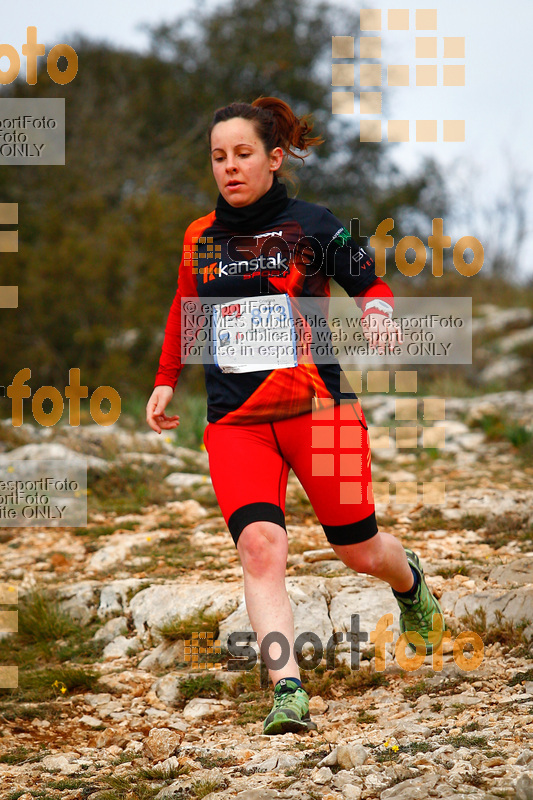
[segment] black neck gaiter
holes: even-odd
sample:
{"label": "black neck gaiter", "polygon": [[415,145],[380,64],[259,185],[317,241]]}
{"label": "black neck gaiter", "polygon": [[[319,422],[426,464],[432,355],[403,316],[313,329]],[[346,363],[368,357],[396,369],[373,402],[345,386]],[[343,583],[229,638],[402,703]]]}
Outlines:
{"label": "black neck gaiter", "polygon": [[232,206],[219,194],[216,207],[216,219],[225,226],[232,230],[243,232],[249,232],[266,227],[273,218],[283,211],[290,201],[285,184],[279,182],[275,173],[272,186],[265,194],[256,201],[246,206],[237,208]]}

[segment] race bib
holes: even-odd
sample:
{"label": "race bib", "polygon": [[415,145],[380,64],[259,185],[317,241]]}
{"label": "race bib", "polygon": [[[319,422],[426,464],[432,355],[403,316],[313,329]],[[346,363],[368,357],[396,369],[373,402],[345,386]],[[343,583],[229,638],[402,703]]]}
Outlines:
{"label": "race bib", "polygon": [[290,300],[287,294],[270,296],[260,296],[241,299],[213,306],[213,322],[212,337],[214,361],[223,372],[242,373],[292,367],[297,367],[296,330]]}

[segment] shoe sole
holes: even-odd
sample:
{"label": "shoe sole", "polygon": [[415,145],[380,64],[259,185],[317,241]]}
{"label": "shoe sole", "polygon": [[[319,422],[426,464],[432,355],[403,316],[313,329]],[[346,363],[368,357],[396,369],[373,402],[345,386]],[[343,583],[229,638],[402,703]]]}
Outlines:
{"label": "shoe sole", "polygon": [[268,735],[273,735],[282,734],[288,732],[294,732],[294,733],[317,729],[316,724],[310,720],[306,721],[298,721],[285,716],[281,711],[280,713],[275,715],[274,719],[263,729],[263,734]]}

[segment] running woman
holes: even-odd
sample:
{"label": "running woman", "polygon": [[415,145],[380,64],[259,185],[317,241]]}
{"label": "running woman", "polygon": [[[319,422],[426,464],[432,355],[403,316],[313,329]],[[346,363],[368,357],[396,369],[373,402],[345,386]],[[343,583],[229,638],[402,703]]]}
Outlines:
{"label": "running woman", "polygon": [[[288,542],[285,521],[285,497],[289,468],[293,469],[304,488],[333,551],[348,567],[387,581],[399,605],[401,631],[417,631],[424,641],[427,655],[441,642],[432,631],[433,615],[443,612],[426,584],[419,558],[393,535],[378,531],[372,492],[369,439],[364,413],[355,393],[341,391],[341,368],[336,358],[297,358],[290,352],[276,359],[238,361],[225,343],[236,332],[251,342],[255,320],[261,324],[265,301],[301,345],[305,326],[297,326],[299,304],[312,298],[327,318],[330,276],[334,278],[361,309],[366,337],[383,350],[401,341],[398,327],[391,320],[394,300],[389,286],[376,276],[373,259],[353,241],[341,222],[325,207],[288,196],[285,184],[277,180],[290,156],[301,158],[292,148],[304,153],[324,140],[311,136],[312,126],[277,97],[260,97],[251,104],[236,102],[217,110],[208,131],[211,165],[219,193],[215,210],[191,223],[186,230],[175,298],[170,308],[155,386],[146,408],[147,423],[157,433],[177,427],[179,415],[165,415],[185,359],[182,332],[182,309],[196,298],[213,303],[213,345],[218,345],[216,361],[204,364],[208,402],[207,425],[204,435],[214,490],[242,563],[246,608],[260,648],[267,634],[280,632],[291,645],[289,659],[280,659],[281,649],[277,642],[263,653],[274,688],[274,706],[264,722],[263,733],[272,734],[317,729],[309,714],[309,696],[302,685],[294,648],[294,622],[285,582]],[[225,316],[247,328],[224,328]]]}

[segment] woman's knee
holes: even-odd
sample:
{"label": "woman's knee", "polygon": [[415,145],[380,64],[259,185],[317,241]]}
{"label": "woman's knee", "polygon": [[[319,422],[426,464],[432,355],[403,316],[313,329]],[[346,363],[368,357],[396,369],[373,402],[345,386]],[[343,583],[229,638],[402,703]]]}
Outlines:
{"label": "woman's knee", "polygon": [[282,527],[274,523],[259,521],[250,524],[245,527],[238,538],[237,547],[243,568],[247,572],[259,577],[272,572],[285,571],[288,551],[287,533]]}
{"label": "woman's knee", "polygon": [[385,562],[386,556],[379,533],[365,541],[350,545],[332,546],[336,553],[346,565],[360,573],[375,575],[379,575]]}

